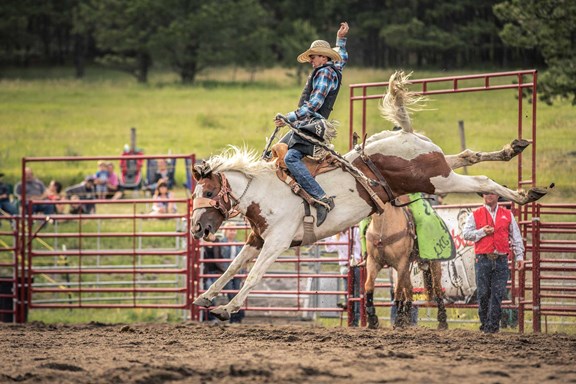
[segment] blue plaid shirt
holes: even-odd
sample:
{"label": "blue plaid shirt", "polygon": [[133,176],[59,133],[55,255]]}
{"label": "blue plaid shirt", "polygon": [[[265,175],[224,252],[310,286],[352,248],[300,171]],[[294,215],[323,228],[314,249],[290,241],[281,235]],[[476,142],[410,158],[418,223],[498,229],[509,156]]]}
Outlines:
{"label": "blue plaid shirt", "polygon": [[[298,120],[306,120],[312,118],[321,107],[323,104],[328,93],[338,87],[338,78],[335,72],[328,67],[324,67],[317,72],[313,80],[313,88],[309,100],[296,110],[287,114],[286,117],[290,122],[294,122]],[[335,68],[341,71],[343,70],[348,60],[348,54],[346,50],[346,38],[338,38],[336,44],[339,49],[339,53],[342,58],[342,61],[333,62]]]}

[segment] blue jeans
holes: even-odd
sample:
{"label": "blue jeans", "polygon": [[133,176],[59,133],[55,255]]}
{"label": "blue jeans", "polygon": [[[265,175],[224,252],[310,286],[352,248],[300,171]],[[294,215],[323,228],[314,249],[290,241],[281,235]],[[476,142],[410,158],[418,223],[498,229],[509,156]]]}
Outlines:
{"label": "blue jeans", "polygon": [[0,209],[1,209],[9,214],[9,215],[14,216],[18,214],[18,210],[15,205],[14,205],[9,201],[4,201],[0,202]]}
{"label": "blue jeans", "polygon": [[502,313],[501,305],[502,301],[506,294],[506,286],[509,274],[508,261],[506,256],[502,256],[495,260],[490,259],[484,255],[476,255],[475,272],[476,272],[477,294],[479,307],[478,311],[481,323],[480,330],[484,332],[493,333],[499,330]]}
{"label": "blue jeans", "polygon": [[[352,271],[352,298],[360,298],[360,286],[361,282],[360,269],[359,267],[350,267]],[[360,301],[356,301],[352,303],[353,316],[352,323],[352,327],[358,327],[360,320]],[[347,291],[348,289],[348,280],[346,277],[344,280],[344,290]]]}
{"label": "blue jeans", "polygon": [[319,184],[312,176],[301,160],[305,155],[301,152],[293,148],[288,150],[285,156],[285,162],[288,169],[292,175],[301,187],[313,197],[316,199],[324,198],[325,192]]}

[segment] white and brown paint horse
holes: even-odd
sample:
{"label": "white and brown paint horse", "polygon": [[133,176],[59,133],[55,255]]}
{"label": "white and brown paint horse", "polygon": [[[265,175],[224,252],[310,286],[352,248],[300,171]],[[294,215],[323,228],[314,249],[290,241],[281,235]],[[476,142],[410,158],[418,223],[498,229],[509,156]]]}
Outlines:
{"label": "white and brown paint horse", "polygon": [[[228,304],[214,308],[211,312],[221,319],[228,319],[231,313],[237,312],[249,293],[258,283],[280,254],[292,246],[303,245],[305,209],[301,198],[297,196],[276,176],[274,163],[259,160],[256,153],[232,147],[227,153],[212,157],[201,166],[195,167],[193,171],[197,184],[194,194],[194,208],[192,218],[192,233],[198,239],[216,231],[232,211],[237,210],[247,218],[252,230],[245,245],[224,274],[205,292],[194,301],[195,305],[207,307],[212,306],[212,301],[243,265],[252,259],[256,260],[241,290]],[[527,192],[510,190],[483,176],[468,176],[456,174],[439,147],[423,136],[414,133],[406,107],[418,99],[406,89],[408,78],[396,72],[391,78],[388,91],[382,101],[381,109],[384,116],[403,129],[398,131],[384,131],[371,137],[366,141],[365,152],[387,180],[394,197],[413,192],[440,194],[455,192],[492,192],[522,205],[540,199],[547,191],[543,189],[534,189]],[[317,179],[329,196],[334,196],[336,206],[330,213],[321,227],[316,228],[316,238],[323,238],[333,235],[376,212],[376,207],[369,194],[351,174],[339,168],[333,171],[319,175]],[[357,151],[352,151],[343,156],[372,179],[376,177],[362,161]],[[387,195],[381,187],[375,187],[382,201],[390,201]]]}
{"label": "white and brown paint horse", "polygon": [[[367,258],[366,262],[367,278],[365,283],[366,301],[366,310],[369,328],[377,328],[379,324],[373,301],[375,281],[380,270],[385,266],[393,267],[397,273],[393,296],[398,310],[394,326],[403,327],[410,324],[410,315],[413,299],[413,287],[410,278],[412,263],[416,261],[415,254],[415,226],[413,217],[407,206],[397,208],[388,203],[381,214],[374,214],[366,232],[367,245]],[[444,157],[452,169],[468,166],[485,161],[509,161],[523,151],[530,143],[525,140],[515,140],[510,144],[505,146],[502,150],[488,153],[466,150],[457,155],[448,155]],[[422,271],[425,291],[428,301],[434,300],[437,304],[438,329],[448,329],[446,309],[444,303],[444,294],[441,282],[442,272],[442,263],[438,261],[432,261],[421,264],[420,270]],[[398,200],[402,203],[410,202],[408,196],[401,196]]]}

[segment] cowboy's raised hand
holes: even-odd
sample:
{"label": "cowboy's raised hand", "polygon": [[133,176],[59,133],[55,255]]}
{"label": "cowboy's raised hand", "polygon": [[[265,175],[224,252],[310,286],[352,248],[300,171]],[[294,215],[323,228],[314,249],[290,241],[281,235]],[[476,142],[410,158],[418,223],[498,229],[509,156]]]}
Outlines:
{"label": "cowboy's raised hand", "polygon": [[340,27],[337,33],[337,37],[340,38],[345,38],[349,30],[349,27],[347,22],[342,22],[340,25]]}

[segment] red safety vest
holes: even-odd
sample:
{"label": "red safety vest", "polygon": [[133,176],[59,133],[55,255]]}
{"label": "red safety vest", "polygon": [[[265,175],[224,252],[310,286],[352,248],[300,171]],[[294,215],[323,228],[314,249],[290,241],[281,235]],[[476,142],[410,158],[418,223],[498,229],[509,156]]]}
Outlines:
{"label": "red safety vest", "polygon": [[487,225],[494,227],[494,233],[491,235],[487,235],[475,243],[475,253],[478,254],[496,253],[503,254],[507,254],[510,252],[509,237],[509,229],[512,218],[510,210],[498,208],[496,218],[496,223],[494,223],[491,215],[485,206],[484,206],[473,212],[477,230]]}

